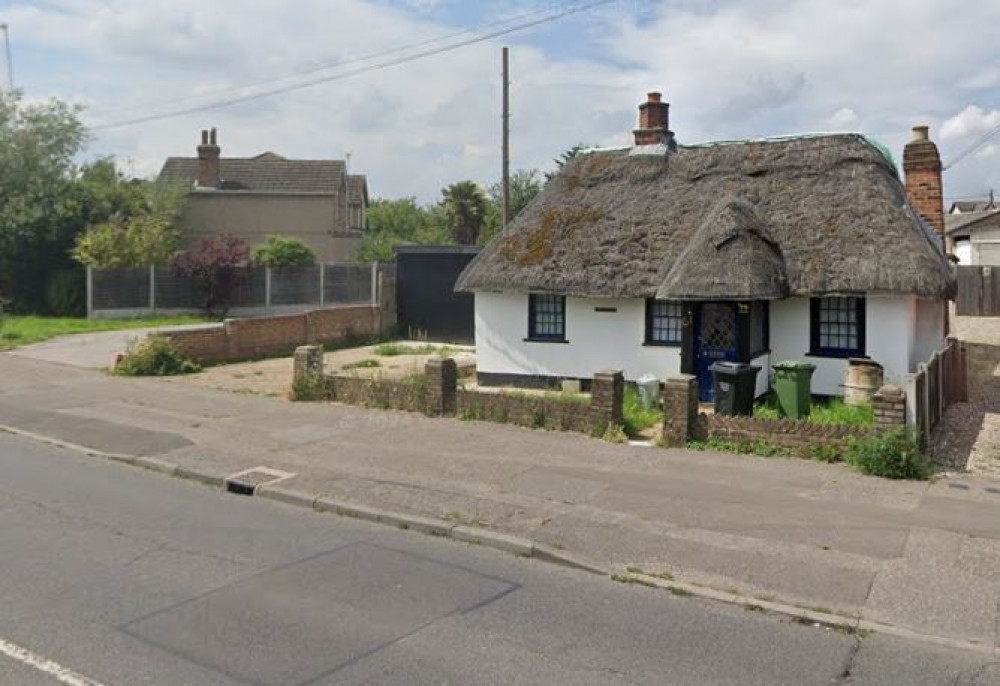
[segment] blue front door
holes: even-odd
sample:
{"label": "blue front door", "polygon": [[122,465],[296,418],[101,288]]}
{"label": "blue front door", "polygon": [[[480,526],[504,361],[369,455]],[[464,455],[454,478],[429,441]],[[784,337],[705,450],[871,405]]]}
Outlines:
{"label": "blue front door", "polygon": [[725,360],[734,361],[737,355],[736,316],[735,306],[730,303],[719,303],[712,302],[702,304],[697,319],[694,346],[695,372],[699,381],[701,402],[709,402],[713,400],[712,375],[710,368],[715,362]]}

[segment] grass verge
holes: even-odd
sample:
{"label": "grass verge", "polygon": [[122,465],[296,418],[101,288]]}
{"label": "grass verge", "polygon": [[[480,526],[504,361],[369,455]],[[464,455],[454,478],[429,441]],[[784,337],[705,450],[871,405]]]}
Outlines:
{"label": "grass verge", "polygon": [[195,316],[146,317],[112,320],[93,320],[82,318],[75,318],[9,315],[3,318],[0,330],[0,350],[12,349],[19,346],[42,342],[61,335],[136,329],[140,328],[204,323],[211,320]]}

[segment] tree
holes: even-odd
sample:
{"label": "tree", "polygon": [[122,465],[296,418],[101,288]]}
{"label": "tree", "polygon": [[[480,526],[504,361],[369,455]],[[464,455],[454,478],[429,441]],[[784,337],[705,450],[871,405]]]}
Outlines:
{"label": "tree", "polygon": [[443,211],[437,206],[429,208],[418,204],[414,197],[397,199],[376,199],[369,206],[367,210],[368,227],[365,231],[362,245],[358,256],[361,261],[369,262],[376,261],[388,262],[393,259],[395,246],[402,244],[448,244],[453,242],[447,227]]}
{"label": "tree", "polygon": [[12,307],[20,311],[44,309],[45,286],[48,276],[52,271],[72,265],[68,253],[76,234],[86,226],[90,207],[90,196],[101,186],[92,169],[88,179],[73,161],[82,152],[87,139],[85,128],[79,120],[79,108],[56,100],[26,105],[19,91],[0,92],[0,237],[0,291],[13,300]]}
{"label": "tree", "polygon": [[[510,176],[510,220],[515,219],[543,188],[540,172],[536,169],[519,169]],[[493,238],[502,228],[502,218],[503,184],[501,180],[489,186],[490,205],[488,209],[484,230],[479,240],[479,244],[483,245]]]}
{"label": "tree", "polygon": [[451,185],[442,190],[443,199],[441,205],[446,217],[448,227],[455,242],[460,245],[475,245],[484,227],[488,204],[488,199],[482,189],[472,181],[462,181]]}
{"label": "tree", "polygon": [[249,261],[249,247],[238,237],[226,234],[218,234],[201,239],[190,249],[178,252],[173,261],[173,267],[176,273],[189,279],[196,291],[202,298],[203,307],[210,316],[224,317],[228,312],[236,289],[246,277],[246,267]]}
{"label": "tree", "polygon": [[557,168],[555,172],[548,172],[545,174],[546,182],[551,181],[565,166],[565,165],[582,152],[594,146],[588,146],[580,142],[565,151],[557,158],[553,160]]}
{"label": "tree", "polygon": [[91,210],[98,220],[77,237],[71,254],[78,263],[98,269],[111,269],[166,264],[177,250],[181,234],[175,224],[187,199],[187,189],[181,186],[126,179],[115,167],[112,160],[104,159],[97,162],[83,177],[86,182],[88,175],[96,175],[102,180],[90,197]]}
{"label": "tree", "polygon": [[307,267],[316,263],[316,256],[312,249],[301,240],[297,238],[279,235],[268,235],[264,242],[253,247],[253,263],[273,268],[291,269]]}

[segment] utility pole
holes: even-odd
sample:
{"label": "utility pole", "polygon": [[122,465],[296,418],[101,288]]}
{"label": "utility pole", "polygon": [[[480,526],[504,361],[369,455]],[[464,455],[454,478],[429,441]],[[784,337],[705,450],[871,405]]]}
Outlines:
{"label": "utility pole", "polygon": [[4,23],[0,23],[0,30],[2,30],[4,34],[7,66],[8,82],[9,90],[14,91],[14,78],[13,67],[8,24]]}
{"label": "utility pole", "polygon": [[502,50],[503,74],[503,112],[502,119],[503,123],[502,146],[502,226],[506,227],[510,219],[510,180],[509,157],[509,120],[510,116],[509,105],[509,48],[505,46]]}

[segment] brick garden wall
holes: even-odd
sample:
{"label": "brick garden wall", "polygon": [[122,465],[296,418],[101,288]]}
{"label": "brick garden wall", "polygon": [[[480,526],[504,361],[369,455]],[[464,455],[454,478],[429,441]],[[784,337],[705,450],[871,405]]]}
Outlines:
{"label": "brick garden wall", "polygon": [[521,394],[486,392],[457,389],[457,413],[459,418],[506,423],[535,428],[591,433],[594,429],[591,414],[591,402],[585,399],[577,400],[562,399],[533,394]]}
{"label": "brick garden wall", "polygon": [[368,337],[381,335],[383,331],[382,307],[367,305],[318,309],[303,313],[228,320],[217,326],[188,330],[167,331],[163,334],[184,354],[202,364],[229,362],[290,353],[299,345],[316,343],[330,345],[338,344],[351,336]]}
{"label": "brick garden wall", "polygon": [[489,421],[556,430],[574,431],[601,436],[612,425],[621,425],[624,380],[621,371],[605,371],[594,375],[590,399],[566,398],[541,394],[490,392],[463,389],[457,386],[458,370],[454,359],[431,358],[426,364],[424,374],[401,380],[387,380],[325,374],[323,370],[323,349],[321,345],[307,345],[296,348],[292,384],[293,398],[303,400],[325,399],[356,405],[419,412],[432,416],[457,416],[464,419]]}
{"label": "brick garden wall", "polygon": [[811,423],[802,420],[782,419],[774,420],[740,416],[702,415],[698,419],[697,431],[703,438],[713,438],[740,443],[761,440],[778,447],[784,448],[798,454],[804,454],[811,448],[819,446],[828,446],[837,448],[841,453],[846,447],[849,439],[872,435],[876,432],[875,428],[850,425],[827,425]]}

